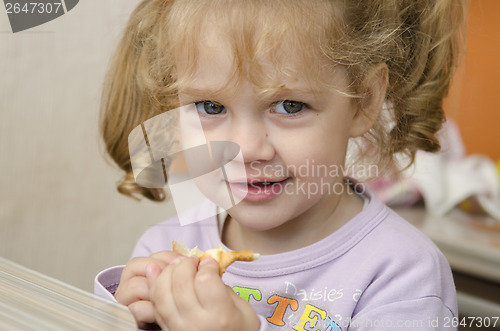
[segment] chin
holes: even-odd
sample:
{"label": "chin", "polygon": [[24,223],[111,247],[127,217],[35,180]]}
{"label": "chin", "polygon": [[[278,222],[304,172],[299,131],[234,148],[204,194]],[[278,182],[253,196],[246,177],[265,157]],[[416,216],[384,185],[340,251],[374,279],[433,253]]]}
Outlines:
{"label": "chin", "polygon": [[262,215],[259,213],[245,212],[231,211],[230,214],[233,220],[239,224],[242,227],[248,230],[260,232],[268,231],[276,228],[281,226],[287,222],[282,214],[280,218],[276,217],[271,214]]}

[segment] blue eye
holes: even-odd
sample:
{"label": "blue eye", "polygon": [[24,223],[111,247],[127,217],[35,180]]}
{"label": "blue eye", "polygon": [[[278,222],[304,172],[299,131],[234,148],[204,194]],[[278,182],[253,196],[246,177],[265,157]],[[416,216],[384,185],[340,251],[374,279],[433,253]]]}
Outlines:
{"label": "blue eye", "polygon": [[277,113],[292,114],[297,113],[304,109],[306,105],[304,103],[290,100],[283,100],[285,101],[280,101],[275,104],[274,107],[274,111]]}
{"label": "blue eye", "polygon": [[225,113],[226,111],[224,106],[218,103],[210,101],[203,101],[199,102],[196,102],[195,104],[197,111],[203,114],[212,115],[216,115]]}

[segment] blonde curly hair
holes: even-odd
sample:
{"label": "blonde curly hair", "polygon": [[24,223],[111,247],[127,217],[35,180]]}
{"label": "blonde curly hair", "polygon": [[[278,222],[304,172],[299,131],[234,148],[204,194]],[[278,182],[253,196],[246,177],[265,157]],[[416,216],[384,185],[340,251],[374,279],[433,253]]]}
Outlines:
{"label": "blonde curly hair", "polygon": [[[196,66],[197,48],[202,37],[201,22],[212,19],[228,39],[235,55],[235,73],[245,76],[255,84],[270,89],[280,83],[260,66],[258,59],[270,60],[281,74],[293,76],[307,69],[309,78],[314,79],[323,68],[316,65],[319,56],[328,59],[332,66],[340,65],[346,68],[351,81],[350,94],[354,100],[361,100],[363,92],[361,88],[365,73],[376,64],[385,63],[388,68],[388,84],[386,94],[386,103],[390,116],[379,116],[371,130],[363,136],[363,142],[358,144],[358,155],[384,166],[392,163],[396,153],[407,154],[411,163],[418,150],[437,152],[440,147],[436,134],[444,120],[442,102],[448,91],[453,71],[457,64],[463,42],[463,28],[466,12],[466,0],[194,0],[143,0],[133,12],[112,60],[104,85],[101,110],[100,128],[107,152],[125,174],[118,186],[119,192],[133,197],[142,196],[159,201],[165,198],[162,189],[150,189],[137,186],[133,177],[127,139],[132,129],[151,117],[179,106],[177,92],[180,85],[187,83],[178,81],[176,75],[176,58],[187,55],[194,71]],[[282,61],[287,48],[297,53],[302,67],[291,67]]]}

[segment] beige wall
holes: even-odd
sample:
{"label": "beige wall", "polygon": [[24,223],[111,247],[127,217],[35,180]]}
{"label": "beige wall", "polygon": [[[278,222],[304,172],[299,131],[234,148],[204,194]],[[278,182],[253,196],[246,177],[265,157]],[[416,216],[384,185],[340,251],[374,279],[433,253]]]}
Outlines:
{"label": "beige wall", "polygon": [[100,88],[109,57],[125,22],[138,0],[84,0],[62,17],[33,29],[13,34],[2,6],[0,15],[0,255],[19,263],[87,290],[92,290],[93,277],[101,268],[126,262],[138,237],[148,227],[173,214],[170,204],[157,204],[147,201],[137,202],[119,195],[115,189],[115,183],[122,175],[104,159],[98,136],[97,125]]}

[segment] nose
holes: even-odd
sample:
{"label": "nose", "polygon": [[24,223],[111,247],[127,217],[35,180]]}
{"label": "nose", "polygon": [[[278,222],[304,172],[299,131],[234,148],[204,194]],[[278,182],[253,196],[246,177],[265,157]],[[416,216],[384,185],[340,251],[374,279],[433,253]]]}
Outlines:
{"label": "nose", "polygon": [[227,139],[238,144],[241,150],[245,163],[249,163],[255,161],[269,161],[275,156],[275,150],[269,135],[265,121],[257,116],[250,118],[238,118],[233,120],[228,130],[228,135]]}

